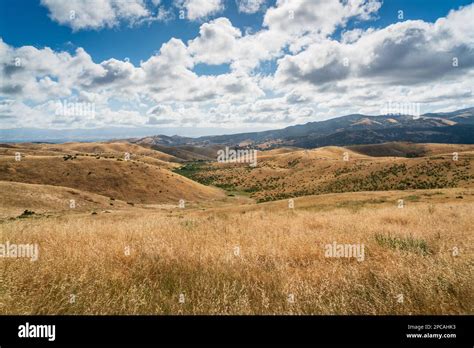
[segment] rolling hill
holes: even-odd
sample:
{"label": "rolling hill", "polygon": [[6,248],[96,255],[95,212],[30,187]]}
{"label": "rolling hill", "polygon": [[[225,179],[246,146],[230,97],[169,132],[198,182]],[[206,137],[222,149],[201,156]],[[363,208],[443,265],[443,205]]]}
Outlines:
{"label": "rolling hill", "polygon": [[[130,209],[130,205],[125,202],[89,192],[74,189],[66,187],[38,184],[28,184],[16,182],[0,181],[0,190],[2,193],[0,196],[0,218],[4,217],[27,216],[36,216],[48,213],[69,213],[98,212],[122,209]],[[70,201],[74,199],[74,209],[71,208]]]}
{"label": "rolling hill", "polygon": [[[141,203],[145,204],[166,203],[177,204],[180,199],[187,201],[212,200],[223,196],[220,190],[205,186],[174,173],[168,169],[176,167],[176,163],[163,161],[159,158],[177,161],[174,157],[156,151],[143,148],[137,145],[123,144],[105,144],[89,143],[87,144],[68,144],[58,145],[21,144],[13,146],[0,147],[0,181],[66,187],[107,197],[131,203]],[[124,154],[120,151],[132,149],[137,152],[131,154],[130,160],[124,160]],[[15,161],[14,155],[17,151],[23,155],[21,161]]]}
{"label": "rolling hill", "polygon": [[[471,187],[474,183],[474,146],[463,146],[432,144],[420,145],[427,156],[414,158],[390,157],[374,157],[346,148],[332,146],[308,150],[282,151],[278,150],[264,151],[258,153],[258,164],[255,168],[243,163],[209,163],[197,162],[187,164],[174,171],[204,184],[218,186],[230,192],[242,192],[261,202],[317,194],[362,191],[376,191],[462,187]],[[458,151],[458,160],[453,160],[453,149]],[[386,150],[391,147],[387,145],[384,151],[394,152]]]}

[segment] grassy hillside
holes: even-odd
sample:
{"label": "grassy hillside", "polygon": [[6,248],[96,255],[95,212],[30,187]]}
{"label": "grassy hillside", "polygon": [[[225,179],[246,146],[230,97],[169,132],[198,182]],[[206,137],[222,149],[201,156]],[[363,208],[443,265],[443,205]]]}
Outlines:
{"label": "grassy hillside", "polygon": [[199,161],[197,160],[206,161],[212,161],[216,159],[216,155],[221,146],[214,146],[202,147],[186,145],[180,146],[167,146],[157,144],[159,145],[152,145],[151,148],[158,151],[171,155],[183,161]]}
{"label": "grassy hillside", "polygon": [[[192,163],[184,165],[176,172],[207,185],[214,185],[228,190],[245,191],[260,202],[315,194],[360,191],[373,191],[419,189],[427,189],[472,186],[474,182],[474,151],[468,151],[463,147],[449,146],[449,150],[444,153],[421,158],[380,157],[373,157],[361,154],[348,149],[337,147],[328,147],[311,150],[298,150],[287,152],[261,151],[258,156],[258,164],[255,168],[243,163]],[[449,152],[455,149],[459,151],[457,161],[453,160],[453,155]],[[441,148],[434,148],[431,153],[441,153]]]}
{"label": "grassy hillside", "polygon": [[[3,221],[0,225],[0,239],[18,243],[38,243],[40,252],[39,261],[8,259],[2,261],[7,270],[0,285],[0,314],[468,314],[474,311],[474,289],[472,263],[474,239],[472,207],[474,196],[472,190],[448,189],[450,190],[411,192],[421,198],[417,201],[408,201],[402,210],[395,203],[406,194],[398,192],[344,194],[346,199],[359,203],[338,206],[335,196],[313,196],[295,200],[295,209],[288,209],[286,202],[203,210],[131,211],[118,214],[86,215],[76,214],[59,217]],[[364,244],[365,260],[325,257],[325,245],[335,243]]]}
{"label": "grassy hillside", "polygon": [[24,155],[38,155],[49,156],[59,155],[98,156],[109,158],[123,159],[126,152],[129,153],[132,159],[139,159],[143,157],[149,157],[161,161],[163,165],[167,162],[179,162],[179,159],[171,155],[155,150],[151,150],[141,146],[124,142],[114,142],[100,143],[94,142],[92,143],[75,143],[53,144],[35,144],[29,143],[7,144],[0,144],[0,155],[7,155],[14,156],[16,152],[20,152]]}
{"label": "grassy hillside", "polygon": [[[53,213],[57,214],[87,212],[94,212],[99,213],[105,210],[128,209],[131,207],[126,202],[92,193],[59,186],[29,184],[4,181],[0,181],[0,213],[0,218],[11,217],[25,216],[24,211],[33,212],[32,216],[36,217],[40,214],[48,214]],[[70,200],[74,200],[74,207],[71,209]]]}
{"label": "grassy hillside", "polygon": [[[97,194],[131,203],[177,203],[181,199],[188,201],[213,200],[223,196],[220,190],[202,185],[170,171],[177,164],[163,161],[156,157],[162,157],[158,151],[156,155],[131,154],[131,160],[125,161],[122,152],[94,152],[100,149],[107,151],[131,150],[127,144],[98,144],[32,145],[24,144],[15,148],[7,147],[2,148],[4,154],[0,156],[0,180],[5,181],[66,187]],[[15,161],[14,152],[21,152],[22,157],[21,161]],[[94,151],[90,153],[76,153],[76,151]],[[154,151],[141,148],[145,151]],[[68,151],[75,152],[71,155]]]}

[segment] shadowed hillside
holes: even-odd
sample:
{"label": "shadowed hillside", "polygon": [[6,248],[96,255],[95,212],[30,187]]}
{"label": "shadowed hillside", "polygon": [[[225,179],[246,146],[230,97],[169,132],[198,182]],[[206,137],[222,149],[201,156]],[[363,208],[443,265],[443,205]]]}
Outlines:
{"label": "shadowed hillside", "polygon": [[417,157],[423,157],[431,155],[445,154],[462,151],[474,151],[474,145],[450,144],[419,144],[407,142],[394,142],[390,143],[365,145],[360,145],[348,146],[347,148],[359,153],[375,157],[406,157],[410,158]]}

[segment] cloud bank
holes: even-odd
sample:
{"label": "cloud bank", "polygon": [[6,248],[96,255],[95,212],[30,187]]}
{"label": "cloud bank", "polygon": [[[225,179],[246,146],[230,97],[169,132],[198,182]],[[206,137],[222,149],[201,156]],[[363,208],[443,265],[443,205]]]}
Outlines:
{"label": "cloud bank", "polygon": [[[226,17],[208,18],[222,12],[225,4],[219,0],[183,0],[174,3],[192,21],[203,20],[197,36],[187,41],[175,37],[163,44],[156,53],[137,65],[118,59],[109,59],[96,64],[87,51],[80,47],[73,53],[55,51],[50,48],[14,47],[0,39],[0,124],[6,128],[30,126],[47,127],[93,127],[130,125],[139,126],[155,125],[216,127],[269,126],[276,127],[355,112],[378,114],[387,100],[430,104],[428,111],[466,107],[473,105],[474,57],[474,4],[453,11],[433,23],[421,21],[400,21],[382,28],[346,29],[349,20],[369,23],[378,13],[381,3],[375,0],[320,1],[316,0],[279,0],[262,14],[262,27],[256,32],[243,32]],[[41,0],[48,9],[52,19],[77,31],[117,26],[124,22],[131,25],[155,17],[162,5],[160,1],[96,1],[92,12],[86,1]],[[58,115],[55,111],[58,102],[64,101],[75,103],[94,103],[96,112],[93,118]],[[237,9],[244,13],[254,13],[266,6],[265,1],[236,1]],[[212,75],[199,75],[195,68],[200,64],[211,66],[228,65],[228,72]],[[71,11],[75,11],[75,19],[70,18]]]}

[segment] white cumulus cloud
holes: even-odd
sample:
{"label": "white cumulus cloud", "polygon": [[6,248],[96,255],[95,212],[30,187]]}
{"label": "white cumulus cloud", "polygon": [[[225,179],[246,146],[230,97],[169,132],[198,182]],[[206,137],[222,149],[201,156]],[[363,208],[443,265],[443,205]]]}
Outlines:
{"label": "white cumulus cloud", "polygon": [[203,19],[220,12],[224,9],[224,4],[223,0],[175,0],[177,6],[184,9],[186,17],[191,20],[199,20]]}
{"label": "white cumulus cloud", "polygon": [[147,8],[144,0],[128,0],[124,1],[108,0],[96,0],[92,2],[88,0],[69,0],[65,1],[59,0],[41,0],[41,4],[48,8],[50,18],[59,23],[70,27],[75,31],[85,29],[100,29],[104,27],[113,27],[118,25],[122,21],[133,23],[139,20],[151,16],[150,12]]}

